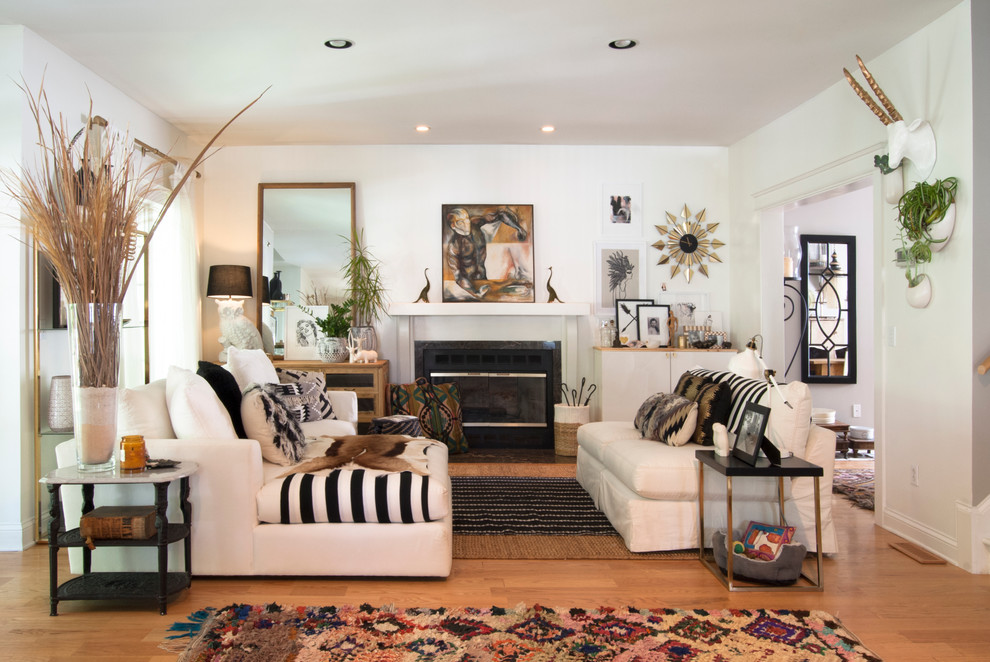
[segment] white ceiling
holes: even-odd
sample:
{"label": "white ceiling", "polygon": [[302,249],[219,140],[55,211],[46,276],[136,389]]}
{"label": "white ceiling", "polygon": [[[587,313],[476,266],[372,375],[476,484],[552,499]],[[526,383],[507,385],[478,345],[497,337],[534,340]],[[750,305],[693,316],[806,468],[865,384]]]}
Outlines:
{"label": "white ceiling", "polygon": [[[464,0],[171,0],[167,2],[104,0],[0,0],[0,24],[23,24],[196,140],[205,140],[240,108],[270,85],[267,95],[225,134],[225,144],[529,144],[728,145],[777,118],[842,78],[842,67],[855,68],[856,53],[868,61],[958,4],[960,0],[506,0],[491,2]],[[352,49],[337,52],[322,45],[331,37],[354,40]],[[621,37],[638,40],[638,47],[624,52],[606,46]],[[433,127],[428,134],[415,133],[417,123]],[[554,134],[541,133],[544,123],[557,126]]]}

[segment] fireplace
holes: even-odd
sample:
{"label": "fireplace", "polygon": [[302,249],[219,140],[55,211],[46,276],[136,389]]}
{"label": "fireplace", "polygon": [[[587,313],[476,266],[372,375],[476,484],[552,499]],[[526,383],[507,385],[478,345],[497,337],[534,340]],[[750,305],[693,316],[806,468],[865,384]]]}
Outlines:
{"label": "fireplace", "polygon": [[553,448],[553,405],[561,383],[561,342],[549,341],[416,341],[415,346],[415,367],[417,375],[421,375],[433,383],[457,383],[460,391],[463,422],[469,446],[476,448]]}

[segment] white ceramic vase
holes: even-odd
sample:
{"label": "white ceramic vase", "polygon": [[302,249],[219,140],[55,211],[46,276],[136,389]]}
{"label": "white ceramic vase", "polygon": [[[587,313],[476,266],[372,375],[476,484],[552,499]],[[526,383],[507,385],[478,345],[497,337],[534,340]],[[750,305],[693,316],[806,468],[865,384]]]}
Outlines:
{"label": "white ceramic vase", "polygon": [[932,288],[930,278],[924,273],[921,281],[918,285],[908,288],[906,294],[907,301],[911,307],[920,309],[928,306],[932,298]]}
{"label": "white ceramic vase", "polygon": [[945,215],[941,221],[930,226],[929,232],[934,242],[930,245],[932,252],[939,252],[946,246],[953,231],[956,217],[956,204],[952,203],[948,208]]}

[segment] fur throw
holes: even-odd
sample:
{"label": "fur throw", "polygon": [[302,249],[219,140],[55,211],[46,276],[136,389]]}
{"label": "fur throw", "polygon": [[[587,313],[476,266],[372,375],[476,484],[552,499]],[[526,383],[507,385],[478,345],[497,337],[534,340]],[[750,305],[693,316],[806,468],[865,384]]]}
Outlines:
{"label": "fur throw", "polygon": [[392,472],[410,471],[420,475],[429,475],[426,459],[426,450],[429,445],[439,443],[423,438],[412,438],[402,435],[351,435],[336,437],[324,456],[303,462],[279,478],[296,473],[306,473],[339,468],[352,463],[368,469]]}

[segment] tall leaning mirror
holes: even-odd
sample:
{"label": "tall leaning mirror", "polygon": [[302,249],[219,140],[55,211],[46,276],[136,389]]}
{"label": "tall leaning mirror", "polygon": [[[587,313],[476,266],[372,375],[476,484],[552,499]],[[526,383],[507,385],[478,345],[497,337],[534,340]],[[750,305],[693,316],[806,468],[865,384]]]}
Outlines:
{"label": "tall leaning mirror", "polygon": [[801,235],[803,262],[802,295],[808,307],[808,322],[802,342],[802,382],[816,384],[855,384],[857,377],[856,293],[856,245],[854,236],[834,235]]}
{"label": "tall leaning mirror", "polygon": [[[344,301],[347,294],[347,285],[341,270],[351,254],[350,239],[355,229],[355,183],[260,183],[258,194],[258,251],[257,280],[255,287],[259,326],[266,350],[277,358],[299,359],[316,358],[315,348],[298,342],[293,331],[291,338],[287,332],[292,319],[299,315],[298,304],[314,308]],[[268,283],[268,297],[265,291],[265,277]]]}

